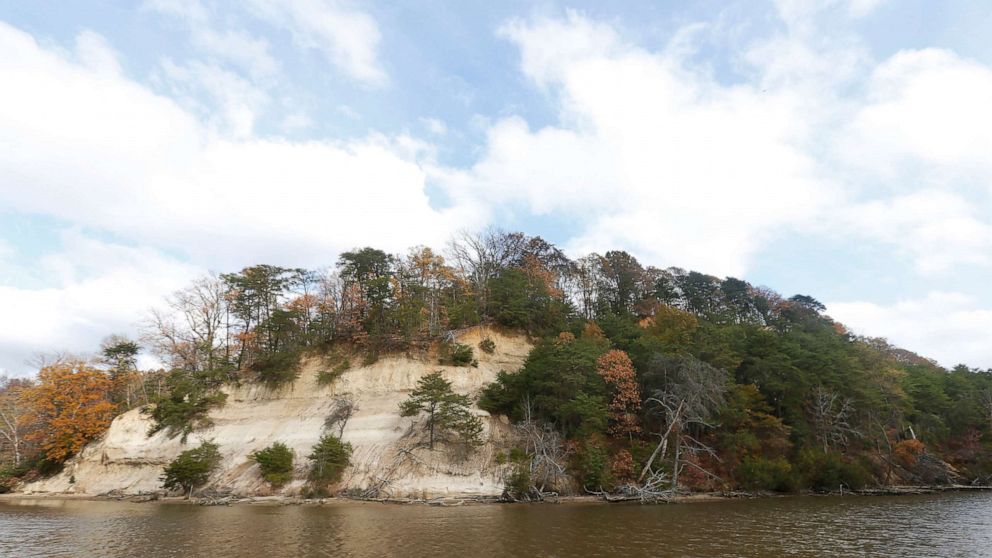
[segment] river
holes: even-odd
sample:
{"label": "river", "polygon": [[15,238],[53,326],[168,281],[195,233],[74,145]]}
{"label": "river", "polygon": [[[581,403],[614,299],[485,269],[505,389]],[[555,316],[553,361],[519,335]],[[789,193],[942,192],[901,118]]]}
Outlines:
{"label": "river", "polygon": [[648,506],[591,504],[482,505],[449,508],[406,505],[347,503],[319,506],[240,505],[229,507],[208,507],[174,504],[65,500],[0,499],[0,556],[24,557],[43,556],[105,557],[228,556],[398,556],[646,556],[727,557],[830,556],[957,557],[992,556],[992,493],[947,493],[930,495],[889,497],[813,496]]}

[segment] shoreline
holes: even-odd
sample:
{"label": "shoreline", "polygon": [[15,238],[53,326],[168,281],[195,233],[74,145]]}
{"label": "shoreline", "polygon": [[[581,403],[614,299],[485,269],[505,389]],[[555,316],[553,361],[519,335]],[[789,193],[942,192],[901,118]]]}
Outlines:
{"label": "shoreline", "polygon": [[288,496],[232,496],[219,498],[197,497],[186,499],[180,496],[165,496],[149,494],[121,495],[103,495],[60,493],[10,493],[0,494],[0,503],[22,501],[53,502],[66,501],[91,502],[150,503],[172,505],[229,506],[295,506],[408,505],[447,507],[490,505],[538,504],[605,505],[628,504],[648,505],[689,504],[811,496],[838,497],[903,496],[933,494],[949,492],[992,491],[992,485],[977,485],[916,486],[907,485],[846,491],[784,493],[764,492],[706,492],[686,494],[673,501],[644,502],[634,499],[608,500],[596,495],[584,495],[564,496],[543,501],[515,502],[500,501],[498,497],[462,496],[450,496],[425,499],[395,498],[368,500],[339,497],[312,499]]}

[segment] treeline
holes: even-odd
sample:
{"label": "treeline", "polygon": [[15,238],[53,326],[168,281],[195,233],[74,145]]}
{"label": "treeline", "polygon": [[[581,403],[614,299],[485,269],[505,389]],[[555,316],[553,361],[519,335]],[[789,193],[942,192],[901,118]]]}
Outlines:
{"label": "treeline", "polygon": [[[526,434],[513,456],[512,493],[538,493],[562,481],[566,470],[588,491],[626,491],[649,496],[684,486],[782,489],[851,487],[872,482],[928,482],[987,476],[992,438],[992,373],[960,367],[950,371],[881,340],[858,337],[824,314],[824,306],[808,295],[784,296],[737,278],[719,278],[693,271],[645,266],[623,250],[572,259],[543,238],[492,230],[456,238],[441,253],[422,246],[398,256],[370,247],[346,252],[327,270],[308,270],[259,265],[233,273],[207,276],[173,295],[148,318],[141,343],[167,363],[167,371],[139,372],[134,364],[139,344],[120,337],[107,341],[98,362],[84,366],[104,376],[103,395],[87,401],[89,406],[106,400],[114,411],[146,405],[157,428],[184,435],[207,423],[209,409],[224,402],[216,387],[227,381],[285,382],[293,378],[306,352],[362,354],[368,363],[382,353],[450,345],[449,332],[474,325],[490,324],[526,332],[537,344],[521,372],[503,375],[482,394],[481,407],[510,416]],[[35,382],[9,381],[0,387],[4,412],[23,415],[28,393],[50,383],[43,372]],[[15,460],[10,432],[38,428],[0,421],[0,460],[25,462],[24,435]],[[58,462],[66,453],[50,454],[36,441],[32,450]],[[85,364],[58,363],[78,376]],[[71,439],[88,440],[88,429]]]}

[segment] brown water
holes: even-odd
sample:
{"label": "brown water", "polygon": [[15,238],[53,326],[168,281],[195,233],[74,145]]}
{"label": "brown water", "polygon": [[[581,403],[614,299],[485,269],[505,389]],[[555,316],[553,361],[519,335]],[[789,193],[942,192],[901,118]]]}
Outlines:
{"label": "brown water", "polygon": [[241,556],[656,556],[717,557],[838,556],[957,557],[992,556],[992,493],[956,493],[939,495],[890,497],[803,497],[658,506],[588,504],[492,505],[452,508],[388,505],[266,506],[203,507],[182,505],[42,500],[0,500],[0,556],[84,556],[88,557]]}

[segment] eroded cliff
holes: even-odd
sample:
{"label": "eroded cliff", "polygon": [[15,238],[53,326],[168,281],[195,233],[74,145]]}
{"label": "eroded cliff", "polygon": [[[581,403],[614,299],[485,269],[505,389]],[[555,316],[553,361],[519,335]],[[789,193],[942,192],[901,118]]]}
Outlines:
{"label": "eroded cliff", "polygon": [[[502,468],[494,459],[509,431],[505,423],[476,408],[475,412],[484,417],[486,444],[466,457],[422,447],[414,419],[400,417],[398,407],[423,376],[440,369],[458,393],[476,395],[483,386],[493,381],[500,370],[514,371],[521,366],[531,347],[525,337],[508,335],[483,328],[473,328],[458,335],[457,341],[474,347],[478,367],[441,366],[430,358],[385,357],[370,365],[352,368],[328,385],[319,386],[316,376],[323,363],[307,359],[296,382],[275,390],[256,384],[224,388],[228,395],[226,405],[211,412],[213,426],[191,434],[186,444],[161,432],[147,437],[151,422],[138,408],[117,417],[104,437],[90,444],[57,475],[22,487],[25,492],[99,494],[116,491],[128,494],[159,491],[161,470],[182,451],[209,439],[218,444],[225,461],[206,487],[241,495],[298,494],[303,486],[307,463],[306,457],[324,430],[327,415],[346,397],[358,406],[342,432],[342,439],[353,446],[352,464],[344,474],[340,490],[362,490],[374,485],[382,487],[382,496],[411,497],[498,495],[502,490]],[[295,451],[295,480],[275,492],[262,479],[249,454],[279,440]],[[487,336],[496,343],[491,355],[478,349],[479,341]]]}

